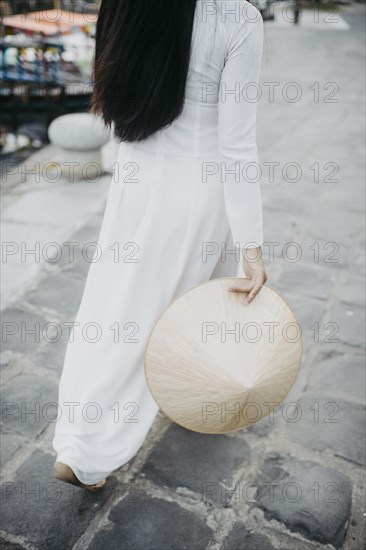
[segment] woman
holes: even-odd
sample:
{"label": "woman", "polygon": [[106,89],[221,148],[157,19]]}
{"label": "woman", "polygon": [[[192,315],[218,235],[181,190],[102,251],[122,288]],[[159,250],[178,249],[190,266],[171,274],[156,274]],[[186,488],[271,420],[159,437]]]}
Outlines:
{"label": "woman", "polygon": [[263,242],[261,197],[257,174],[256,117],[256,98],[263,44],[263,22],[258,10],[245,0],[124,0],[113,2],[103,0],[97,24],[92,113],[100,114],[119,142],[118,157],[99,237],[99,257],[91,265],[78,313],[72,342],[68,344],[59,390],[59,416],[52,445],[57,453],[55,476],[93,491],[100,489],[110,473],[133,458],[144,441],[159,409],[148,388],[144,373],[143,357],[147,339],[154,323],[162,311],[177,295],[211,278],[236,275],[241,256],[247,283],[232,287],[231,291],[244,293],[244,304],[250,303],[267,280],[260,250]]}

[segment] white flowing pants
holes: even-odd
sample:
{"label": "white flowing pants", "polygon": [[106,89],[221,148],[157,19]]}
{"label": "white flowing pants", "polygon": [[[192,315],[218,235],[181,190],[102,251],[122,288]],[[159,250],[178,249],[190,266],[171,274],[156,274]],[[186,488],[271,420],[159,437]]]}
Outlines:
{"label": "white flowing pants", "polygon": [[159,409],[147,385],[144,368],[144,353],[149,333],[160,314],[177,295],[211,278],[225,276],[236,276],[240,271],[239,252],[235,254],[225,209],[222,183],[219,177],[203,184],[201,174],[201,159],[184,156],[157,154],[142,149],[120,144],[115,174],[112,179],[98,242],[99,246],[89,271],[71,338],[67,347],[58,395],[59,413],[52,444],[57,454],[56,460],[68,464],[83,483],[98,482],[134,457],[146,438]]}

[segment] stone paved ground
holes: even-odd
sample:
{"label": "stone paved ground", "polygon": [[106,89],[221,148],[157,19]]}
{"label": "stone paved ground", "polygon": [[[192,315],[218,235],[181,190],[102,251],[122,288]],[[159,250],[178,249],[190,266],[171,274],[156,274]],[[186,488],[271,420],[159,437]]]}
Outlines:
{"label": "stone paved ground", "polygon": [[[220,436],[202,435],[182,429],[160,413],[139,454],[110,478],[107,488],[95,496],[53,480],[52,417],[41,405],[55,401],[66,342],[64,336],[57,344],[17,334],[3,341],[2,394],[6,409],[3,420],[2,518],[0,547],[8,549],[172,550],[361,549],[365,544],[364,469],[364,358],[363,354],[364,256],[363,218],[364,173],[363,157],[364,5],[356,4],[345,9],[337,23],[316,21],[306,13],[298,27],[279,21],[266,25],[266,49],[262,77],[263,87],[258,132],[263,172],[266,242],[277,243],[272,257],[265,246],[270,284],[281,291],[295,311],[303,327],[304,355],[300,377],[273,419],[264,419],[250,429]],[[4,240],[92,242],[98,236],[110,175],[93,184],[38,184],[28,178],[27,184],[7,185],[3,208]],[[69,319],[76,313],[87,271],[87,262],[20,261],[15,254],[4,267],[6,290],[3,322],[23,322],[26,329]],[[22,416],[21,403],[44,413]],[[268,82],[276,83],[274,103],[268,98]],[[269,180],[268,163],[275,162],[274,181]],[[43,163],[55,154],[52,148],[44,151]],[[297,83],[298,102],[284,101],[294,97],[295,87],[288,83]],[[295,181],[300,165],[301,179]]]}

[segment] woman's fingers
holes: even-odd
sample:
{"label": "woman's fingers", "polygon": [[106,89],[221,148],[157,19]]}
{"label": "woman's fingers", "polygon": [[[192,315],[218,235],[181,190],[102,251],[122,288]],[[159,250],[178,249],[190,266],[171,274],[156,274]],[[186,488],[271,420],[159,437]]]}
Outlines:
{"label": "woman's fingers", "polygon": [[248,283],[240,285],[234,285],[228,289],[230,292],[244,293],[248,295],[242,301],[243,305],[248,305],[255,297],[261,289],[265,281],[262,277],[260,280],[252,280],[248,281]]}
{"label": "woman's fingers", "polygon": [[233,285],[228,289],[232,292],[244,293],[247,295],[243,300],[243,305],[248,305],[257,295],[267,280],[267,277],[260,246],[254,249],[250,248],[245,250],[246,254],[243,260],[243,270],[246,278],[242,284],[238,285]]}
{"label": "woman's fingers", "polygon": [[234,285],[230,287],[229,288],[228,290],[233,292],[244,293],[250,292],[253,288],[254,286],[254,282],[251,280],[241,285]]}
{"label": "woman's fingers", "polygon": [[254,299],[261,289],[264,283],[265,282],[261,281],[255,284],[253,288],[243,301],[243,305],[247,305]]}

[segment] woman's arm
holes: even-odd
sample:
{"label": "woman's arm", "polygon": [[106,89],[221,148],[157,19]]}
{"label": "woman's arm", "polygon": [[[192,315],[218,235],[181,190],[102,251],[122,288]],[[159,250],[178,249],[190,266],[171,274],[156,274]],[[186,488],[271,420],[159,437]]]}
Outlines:
{"label": "woman's arm", "polygon": [[248,293],[244,303],[248,303],[253,299],[267,279],[260,248],[263,243],[263,231],[262,204],[259,179],[260,175],[256,137],[257,104],[260,98],[259,78],[263,48],[263,21],[259,11],[247,2],[241,1],[240,21],[237,14],[226,16],[234,18],[229,25],[231,36],[226,60],[221,76],[218,112],[219,147],[222,159],[222,178],[224,189],[226,211],[235,245],[244,250],[243,269],[249,280],[246,285],[232,288],[236,291]]}

